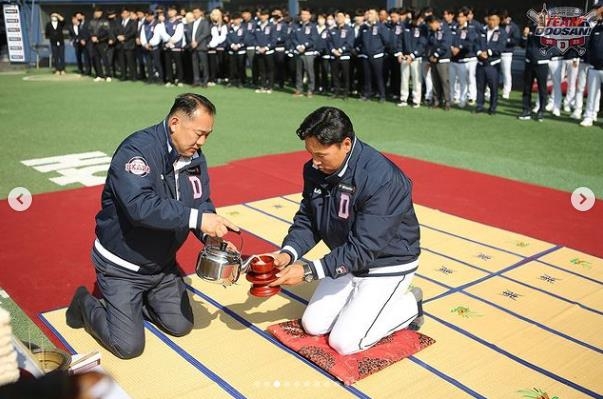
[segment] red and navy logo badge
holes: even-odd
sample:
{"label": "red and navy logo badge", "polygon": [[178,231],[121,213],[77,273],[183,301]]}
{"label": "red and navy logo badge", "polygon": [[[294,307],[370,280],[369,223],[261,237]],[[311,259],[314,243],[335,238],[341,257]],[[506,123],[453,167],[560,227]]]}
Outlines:
{"label": "red and navy logo badge", "polygon": [[130,159],[125,165],[125,170],[128,172],[138,176],[143,177],[150,173],[150,168],[148,164],[144,158],[139,156],[135,156]]}

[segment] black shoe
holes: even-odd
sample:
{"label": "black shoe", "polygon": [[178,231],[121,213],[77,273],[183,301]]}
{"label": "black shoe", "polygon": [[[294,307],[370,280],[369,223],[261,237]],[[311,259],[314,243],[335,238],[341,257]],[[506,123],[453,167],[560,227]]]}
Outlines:
{"label": "black shoe", "polygon": [[538,112],[535,117],[536,121],[541,122],[544,120],[544,116],[542,112]]}
{"label": "black shoe", "polygon": [[518,116],[517,119],[522,120],[530,120],[531,118],[531,114],[528,112],[524,112]]}
{"label": "black shoe", "polygon": [[446,102],[444,106],[444,110],[447,111],[449,111],[451,107],[449,102]]}
{"label": "black shoe", "polygon": [[474,113],[483,113],[486,111],[482,108],[476,108],[474,111]]}
{"label": "black shoe", "polygon": [[414,287],[410,290],[415,297],[417,302],[418,312],[417,317],[412,321],[408,327],[409,330],[417,331],[421,328],[424,323],[423,308],[422,310],[423,294],[422,289],[418,287]]}
{"label": "black shoe", "polygon": [[491,117],[492,116],[496,115],[496,110],[489,110],[488,113]]}
{"label": "black shoe", "polygon": [[76,291],[66,312],[66,322],[69,327],[74,328],[80,328],[84,327],[84,323],[82,311],[82,302],[85,297],[89,295],[88,290],[84,286],[80,286]]}

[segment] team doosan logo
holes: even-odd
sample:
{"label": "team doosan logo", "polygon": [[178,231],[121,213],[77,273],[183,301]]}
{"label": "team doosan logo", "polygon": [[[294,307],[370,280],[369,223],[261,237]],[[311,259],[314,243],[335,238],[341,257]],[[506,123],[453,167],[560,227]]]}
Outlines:
{"label": "team doosan logo", "polygon": [[547,9],[545,4],[540,12],[531,9],[527,12],[527,16],[537,25],[534,34],[540,38],[540,51],[544,54],[558,50],[562,54],[573,48],[582,56],[585,52],[586,39],[590,34],[592,29],[591,24],[596,17],[596,12],[592,11],[586,14],[583,13],[582,9],[574,7],[558,7]]}
{"label": "team doosan logo", "polygon": [[128,172],[138,176],[144,177],[150,173],[150,168],[147,163],[145,159],[139,156],[135,156],[128,161],[125,165],[125,170]]}

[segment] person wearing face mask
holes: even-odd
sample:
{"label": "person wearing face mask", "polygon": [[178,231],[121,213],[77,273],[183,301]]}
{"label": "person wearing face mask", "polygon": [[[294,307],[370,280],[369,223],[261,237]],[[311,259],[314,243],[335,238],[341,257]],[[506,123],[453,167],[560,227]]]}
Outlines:
{"label": "person wearing face mask", "polygon": [[328,27],[326,23],[326,15],[320,14],[317,18],[316,28],[318,33],[315,48],[316,46],[317,56],[314,61],[315,86],[312,91],[323,93],[328,93],[330,90],[330,83],[329,79],[330,69],[330,64],[329,66],[331,56],[328,52],[327,44],[328,38]]}
{"label": "person wearing face mask", "polygon": [[288,24],[283,18],[283,11],[277,8],[272,10],[271,17],[275,32],[274,36],[275,44],[274,62],[275,66],[275,81],[278,85],[280,89],[284,88],[287,73],[287,57],[286,53],[288,38]]}
{"label": "person wearing face mask", "polygon": [[63,16],[55,12],[50,15],[50,21],[46,24],[45,35],[48,40],[49,40],[51,49],[52,63],[54,67],[54,73],[57,75],[61,75],[65,74],[65,56],[64,35],[63,31],[64,27],[64,20]]}
{"label": "person wearing face mask", "polygon": [[66,322],[72,328],[83,328],[104,347],[119,358],[127,359],[139,356],[144,350],[145,318],[170,335],[181,336],[188,334],[193,326],[193,314],[176,254],[191,232],[201,241],[207,236],[222,237],[230,230],[238,231],[237,226],[217,214],[210,196],[209,178],[206,161],[201,149],[213,130],[216,108],[208,99],[198,94],[186,93],[177,97],[166,118],[157,124],[134,133],[124,140],[114,153],[101,197],[101,209],[96,216],[96,238],[91,252],[96,274],[96,282],[103,301],[91,295],[85,287],[77,288],[66,314]]}
{"label": "person wearing face mask", "polygon": [[[411,290],[410,285],[419,265],[420,243],[420,231],[412,200],[412,182],[400,169],[380,153],[359,139],[348,116],[340,109],[332,107],[321,107],[306,117],[296,132],[312,158],[303,167],[304,190],[300,206],[279,251],[275,253],[275,264],[280,270],[275,281],[270,285],[293,285],[314,280],[320,280],[302,317],[303,328],[309,335],[321,335],[329,333],[328,344],[340,354],[347,355],[367,349],[392,332],[405,328],[418,329],[423,325],[422,304],[422,292],[418,287]],[[322,239],[330,250],[324,257],[307,262],[300,259]]]}

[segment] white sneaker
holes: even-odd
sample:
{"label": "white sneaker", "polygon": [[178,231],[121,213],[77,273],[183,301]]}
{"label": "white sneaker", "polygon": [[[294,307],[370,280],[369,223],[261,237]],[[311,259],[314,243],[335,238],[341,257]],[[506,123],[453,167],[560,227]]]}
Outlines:
{"label": "white sneaker", "polygon": [[579,124],[583,127],[589,127],[593,126],[593,120],[590,118],[586,118]]}
{"label": "white sneaker", "polygon": [[503,99],[508,100],[510,98],[510,94],[503,94],[502,97]]}
{"label": "white sneaker", "polygon": [[539,105],[537,105],[533,107],[532,110],[533,113],[537,113],[540,109]]}
{"label": "white sneaker", "polygon": [[255,93],[264,93],[267,91],[263,89],[257,89],[256,88]]}
{"label": "white sneaker", "polygon": [[581,120],[581,116],[582,112],[578,110],[575,110],[575,111],[571,113],[570,118],[574,119],[575,120]]}
{"label": "white sneaker", "polygon": [[458,105],[458,107],[462,109],[466,107],[466,103],[464,102],[460,102]]}
{"label": "white sneaker", "polygon": [[185,85],[183,83],[179,82],[178,84],[177,82],[177,87],[182,87]]}
{"label": "white sneaker", "polygon": [[567,104],[563,106],[563,111],[567,113],[570,113],[571,112],[571,108],[569,104]]}
{"label": "white sneaker", "polygon": [[406,107],[408,106],[407,102],[400,102],[396,105],[399,107]]}
{"label": "white sneaker", "polygon": [[97,77],[92,80],[95,82],[99,82],[105,80],[102,78],[97,76]]}
{"label": "white sneaker", "polygon": [[552,103],[548,103],[545,107],[545,110],[548,112],[554,111],[553,110],[554,107]]}
{"label": "white sneaker", "polygon": [[105,80],[107,81],[105,82],[111,82],[112,80],[112,78],[111,77],[107,77]]}
{"label": "white sneaker", "polygon": [[413,103],[412,108],[413,108],[415,109],[420,108],[420,104],[418,103],[414,104]]}
{"label": "white sneaker", "polygon": [[171,82],[167,82],[166,84],[165,82],[165,87],[171,87],[172,85],[172,83]]}
{"label": "white sneaker", "polygon": [[554,115],[552,116],[559,117],[561,116],[560,110],[558,109],[553,109],[552,113]]}
{"label": "white sneaker", "polygon": [[272,90],[269,89],[264,91],[266,92],[264,93],[268,94],[272,94]]}
{"label": "white sneaker", "polygon": [[214,82],[208,82],[208,87],[212,87],[216,86],[216,83]]}

